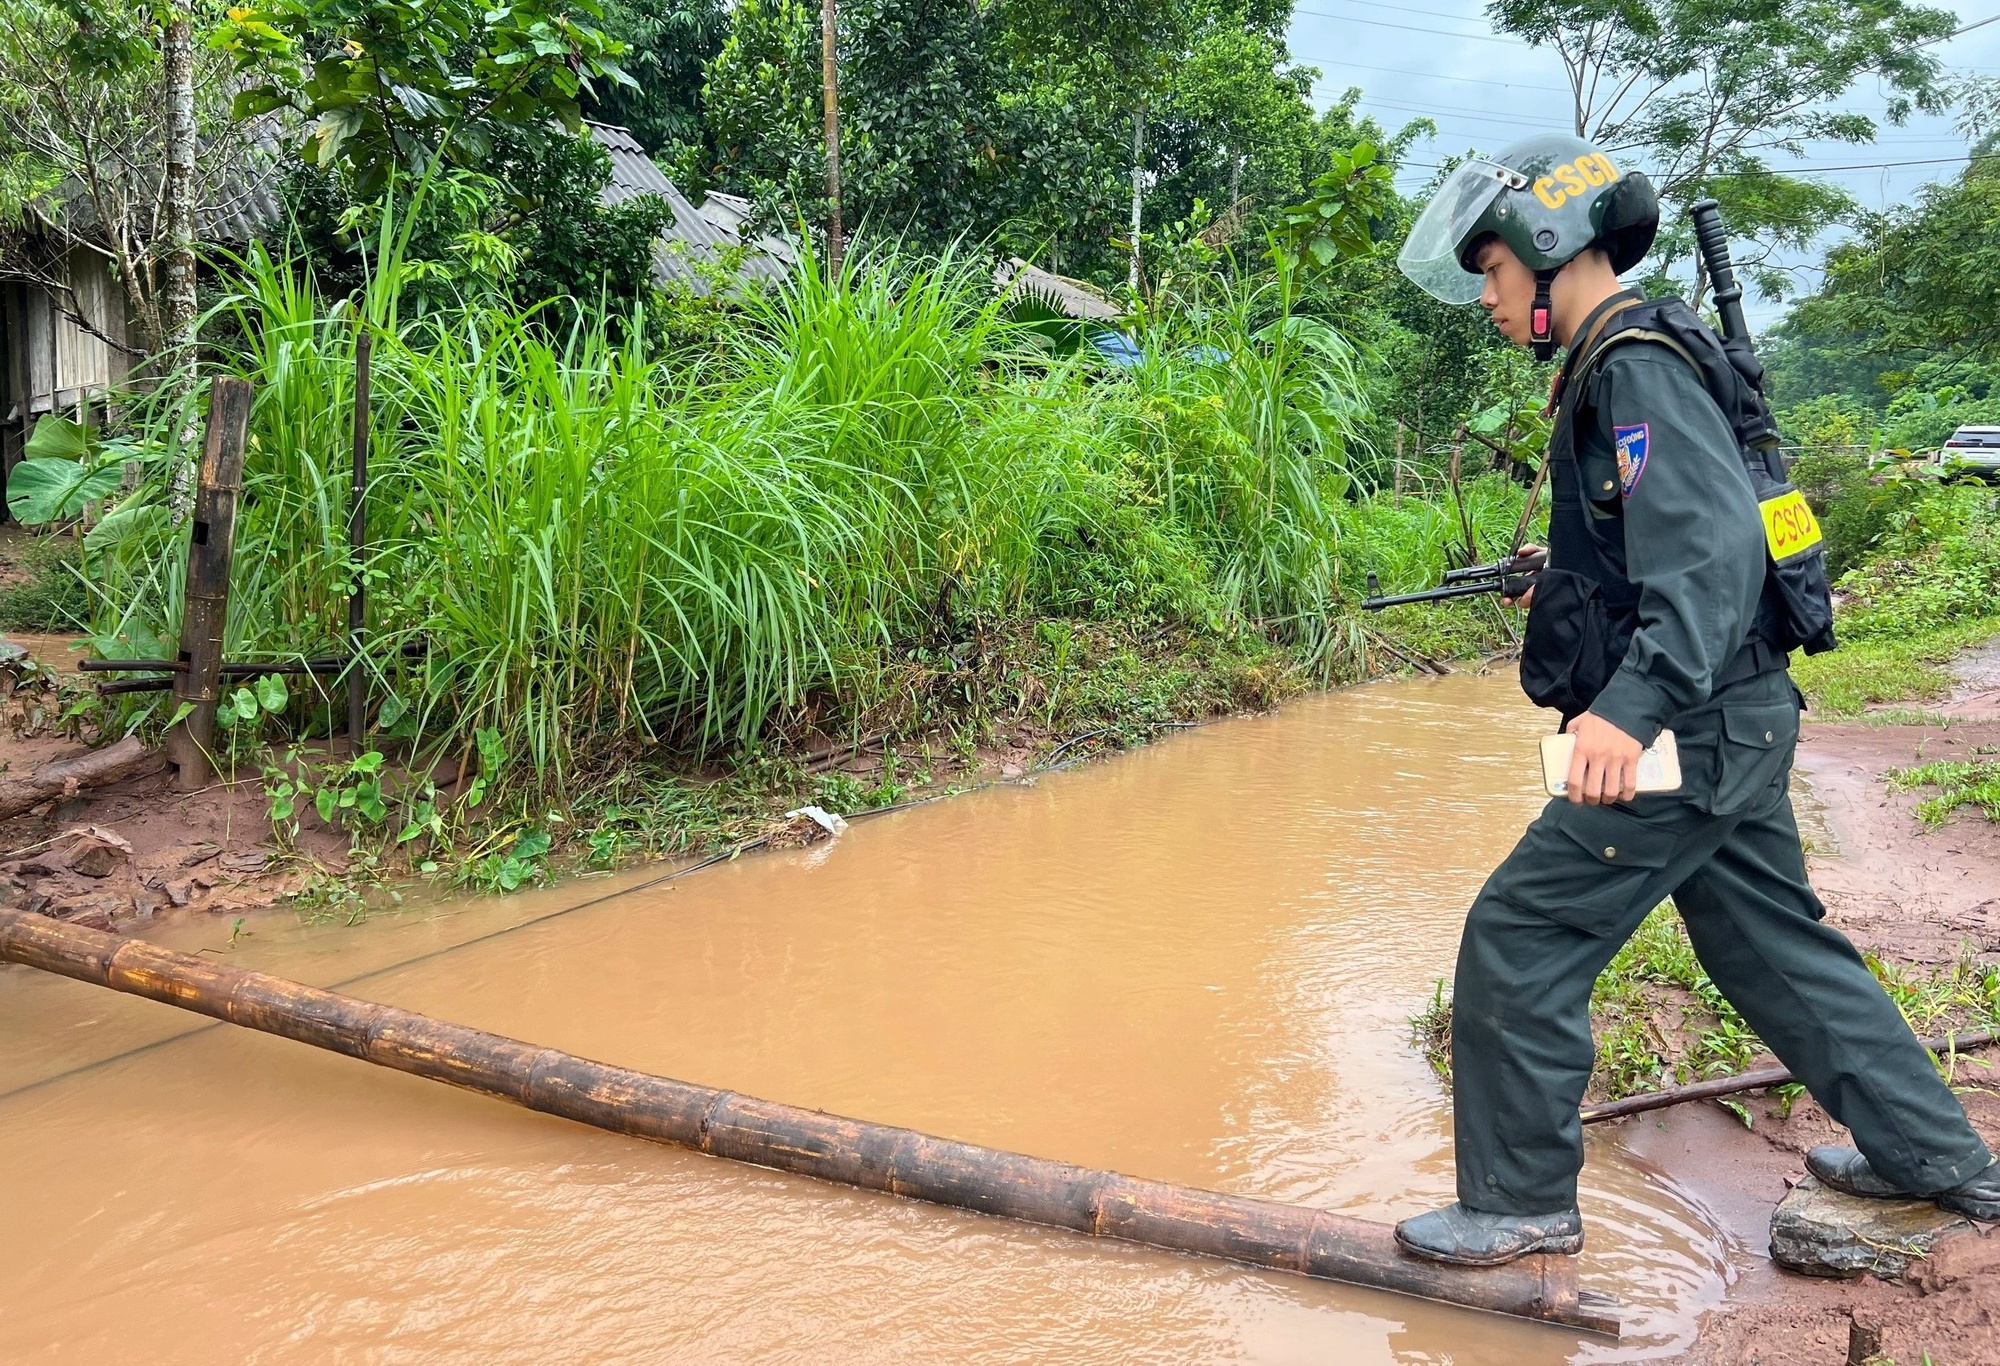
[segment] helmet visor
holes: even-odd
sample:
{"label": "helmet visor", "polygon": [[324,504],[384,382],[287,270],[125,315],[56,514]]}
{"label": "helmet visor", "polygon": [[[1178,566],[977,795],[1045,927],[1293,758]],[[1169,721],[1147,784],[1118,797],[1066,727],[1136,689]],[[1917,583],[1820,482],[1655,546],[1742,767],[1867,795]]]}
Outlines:
{"label": "helmet visor", "polygon": [[1473,158],[1455,169],[1433,196],[1411,231],[1398,257],[1398,267],[1413,283],[1444,303],[1456,305],[1476,302],[1484,288],[1482,276],[1464,270],[1459,257],[1467,239],[1505,190],[1526,188],[1527,178],[1510,168],[1482,158]]}

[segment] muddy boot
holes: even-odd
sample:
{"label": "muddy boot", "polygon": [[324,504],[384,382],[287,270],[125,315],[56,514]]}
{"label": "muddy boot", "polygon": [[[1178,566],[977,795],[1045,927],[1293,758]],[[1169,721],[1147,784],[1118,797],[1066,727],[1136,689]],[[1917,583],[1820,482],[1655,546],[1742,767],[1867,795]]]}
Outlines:
{"label": "muddy boot", "polygon": [[1864,1156],[1854,1149],[1835,1146],[1821,1146],[1811,1149],[1807,1156],[1808,1171],[1826,1186],[1852,1196],[1886,1199],[1926,1199],[1934,1202],[1942,1209],[1982,1221],[2000,1221],[2000,1160],[1967,1180],[1942,1192],[1919,1194],[1901,1190],[1875,1173]]}
{"label": "muddy boot", "polygon": [[1395,1228],[1396,1239],[1405,1251],[1420,1258],[1459,1266],[1490,1266],[1506,1263],[1533,1253],[1577,1254],[1584,1244],[1580,1213],[1575,1208],[1547,1215],[1517,1216],[1475,1211],[1456,1203],[1446,1208],[1401,1221]]}

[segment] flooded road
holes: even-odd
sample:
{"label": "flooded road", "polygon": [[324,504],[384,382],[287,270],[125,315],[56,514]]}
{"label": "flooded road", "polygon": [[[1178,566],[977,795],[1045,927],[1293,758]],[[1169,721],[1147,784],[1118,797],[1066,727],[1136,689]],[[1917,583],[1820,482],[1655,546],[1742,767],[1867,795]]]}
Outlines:
{"label": "flooded road", "polygon": [[[1393,1219],[1452,1198],[1448,1101],[1409,1042],[1408,1019],[1450,969],[1465,905],[1541,803],[1534,743],[1547,724],[1506,674],[1380,684],[1193,731],[1112,760],[860,823],[834,843],[743,860],[522,926],[620,886],[605,880],[324,929],[269,915],[230,950],[225,926],[188,926],[168,942],[514,1037],[695,1082],[1086,1165]],[[1156,1361],[1552,1363],[1670,1356],[1724,1287],[1730,1250],[1702,1209],[1604,1133],[1590,1135],[1584,1280],[1627,1301],[1630,1332],[1616,1348],[1552,1329],[870,1195],[635,1142],[25,969],[0,968],[1,1358],[8,1361]]]}

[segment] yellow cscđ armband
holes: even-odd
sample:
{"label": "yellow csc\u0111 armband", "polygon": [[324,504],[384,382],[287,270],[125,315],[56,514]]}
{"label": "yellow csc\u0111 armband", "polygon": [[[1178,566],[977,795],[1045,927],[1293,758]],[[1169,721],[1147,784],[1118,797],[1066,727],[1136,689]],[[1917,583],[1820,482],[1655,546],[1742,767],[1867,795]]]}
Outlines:
{"label": "yellow csc\u0111 armband", "polygon": [[1800,490],[1789,486],[1768,497],[1759,504],[1771,559],[1778,564],[1817,549],[1822,541],[1821,529]]}

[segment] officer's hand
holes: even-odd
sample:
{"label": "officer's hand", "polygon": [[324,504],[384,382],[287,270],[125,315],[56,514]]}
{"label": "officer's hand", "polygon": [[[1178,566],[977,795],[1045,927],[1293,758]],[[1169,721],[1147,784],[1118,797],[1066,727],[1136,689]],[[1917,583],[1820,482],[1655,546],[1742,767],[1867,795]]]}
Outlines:
{"label": "officer's hand", "polygon": [[[1531,607],[1534,594],[1533,585],[1518,599],[1503,597],[1502,604],[1508,606],[1517,606],[1524,610]],[[1539,545],[1528,543],[1521,546],[1517,553],[1520,557],[1544,553],[1545,548]]]}
{"label": "officer's hand", "polygon": [[1576,738],[1567,778],[1567,796],[1572,803],[1599,805],[1631,800],[1636,794],[1637,769],[1644,746],[1610,721],[1587,711],[1571,721],[1565,729]]}

